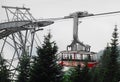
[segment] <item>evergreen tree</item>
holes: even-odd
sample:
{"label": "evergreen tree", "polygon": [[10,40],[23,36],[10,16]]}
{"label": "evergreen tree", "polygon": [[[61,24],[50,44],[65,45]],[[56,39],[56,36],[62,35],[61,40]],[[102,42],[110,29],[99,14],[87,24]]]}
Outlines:
{"label": "evergreen tree", "polygon": [[107,79],[109,72],[109,64],[111,60],[110,61],[111,48],[112,47],[107,46],[103,53],[103,56],[101,57],[100,64],[98,70],[99,68],[99,73],[100,77],[98,78],[100,78],[99,82],[104,82],[108,81],[108,77]]}
{"label": "evergreen tree", "polygon": [[99,82],[118,82],[118,75],[119,67],[118,60],[117,60],[119,55],[118,48],[118,37],[117,28],[116,26],[112,35],[112,39],[110,40],[112,40],[111,47],[107,47],[105,50],[101,59],[100,70],[100,75],[101,81]]}
{"label": "evergreen tree", "polygon": [[90,82],[91,77],[90,74],[88,66],[87,67],[88,63],[86,61],[85,63],[85,67],[83,67],[82,72],[81,76],[82,75],[81,79],[83,80],[80,82]]}
{"label": "evergreen tree", "polygon": [[90,82],[91,81],[90,78],[91,78],[89,73],[89,69],[86,63],[85,66],[86,67],[81,68],[79,64],[77,67],[76,67],[69,70],[67,76],[64,76],[68,78],[66,79],[65,77],[64,80],[63,82],[66,82],[64,81],[69,82]]}
{"label": "evergreen tree", "polygon": [[7,69],[6,60],[1,57],[0,60],[0,82],[10,82],[10,71]]}
{"label": "evergreen tree", "polygon": [[81,82],[80,78],[82,77],[80,77],[81,75],[80,65],[76,66],[78,67],[73,67],[68,70],[64,75],[63,80],[62,82]]}
{"label": "evergreen tree", "polygon": [[74,71],[71,75],[71,80],[74,82],[82,82],[82,74],[80,69],[81,69],[80,65],[78,65],[75,69],[75,73]]}
{"label": "evergreen tree", "polygon": [[75,69],[73,68],[69,68],[69,70],[65,71],[63,77],[62,82],[73,82],[73,81],[75,74]]}
{"label": "evergreen tree", "polygon": [[18,78],[17,82],[28,82],[29,80],[29,78],[30,74],[29,76],[30,66],[30,57],[27,55],[22,55],[19,63],[20,63],[20,66],[18,68],[18,74],[19,72],[18,76],[17,80]]}
{"label": "evergreen tree", "polygon": [[101,81],[100,68],[99,67],[95,67],[91,69],[90,72],[91,77],[90,82],[101,82]]}
{"label": "evergreen tree", "polygon": [[101,56],[100,63],[100,67],[104,67],[102,68],[108,67],[110,60],[111,48],[111,46],[110,48],[108,44],[107,46],[103,52],[103,55]]}
{"label": "evergreen tree", "polygon": [[42,45],[42,47],[39,46],[37,49],[37,55],[34,59],[33,65],[31,69],[31,73],[30,82],[61,82],[62,78],[62,70],[61,72],[62,67],[61,66],[57,64],[57,59],[55,55],[58,49],[58,47],[57,47],[55,42],[53,40],[51,43],[51,34],[49,33],[46,37],[45,35],[44,42]]}
{"label": "evergreen tree", "polygon": [[118,59],[119,54],[118,49],[118,37],[117,28],[116,26],[112,35],[113,39],[112,37],[111,41],[112,39],[111,48],[110,61],[108,65],[109,65],[108,69],[109,69],[108,77],[107,77],[110,81],[108,82],[118,82],[118,71],[119,67],[117,57]]}

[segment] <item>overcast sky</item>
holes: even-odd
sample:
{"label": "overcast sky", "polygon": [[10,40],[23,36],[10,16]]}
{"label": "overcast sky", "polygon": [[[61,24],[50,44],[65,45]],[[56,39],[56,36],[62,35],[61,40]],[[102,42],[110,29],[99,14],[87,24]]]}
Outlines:
{"label": "overcast sky", "polygon": [[[31,9],[30,11],[32,14],[36,19],[45,18],[54,18],[66,16],[70,14],[71,13],[78,11],[87,11],[90,13],[96,14],[98,13],[102,13],[114,11],[120,11],[120,0],[0,0],[0,6],[5,5],[8,6],[22,7],[23,6],[27,7]],[[118,25],[118,29],[120,30],[120,14],[113,14],[115,15],[110,15],[94,17],[79,19],[83,22],[80,24],[79,25],[79,38],[83,43],[91,45],[91,50],[97,52],[104,48],[107,44],[107,42],[111,42],[111,36],[116,23]],[[71,43],[73,39],[72,33],[73,35],[73,20],[71,19],[66,19],[68,20],[64,20],[54,21],[56,22],[52,25],[45,27],[45,29],[43,31],[39,32],[39,35],[42,43],[43,38],[42,40],[41,36],[42,37],[49,32],[48,31],[50,28],[53,36],[53,40],[55,40],[59,48],[59,51],[64,50],[65,50],[67,45],[71,44]],[[0,7],[0,21],[2,21],[6,19],[5,10]]]}

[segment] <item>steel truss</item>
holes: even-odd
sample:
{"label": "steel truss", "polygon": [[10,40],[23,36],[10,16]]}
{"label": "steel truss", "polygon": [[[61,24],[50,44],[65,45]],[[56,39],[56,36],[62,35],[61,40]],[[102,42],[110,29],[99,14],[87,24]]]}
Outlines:
{"label": "steel truss", "polygon": [[15,79],[15,78],[18,73],[18,69],[19,63],[21,59],[21,56],[25,55],[26,56],[30,58],[31,60],[33,53],[35,56],[35,52],[36,52],[34,47],[37,47],[39,43],[37,39],[36,41],[36,37],[38,38],[37,34],[36,32],[43,29],[40,27],[42,27],[55,23],[51,21],[39,21],[34,18],[29,11],[30,10],[29,8],[21,7],[16,7],[2,6],[2,8],[4,8],[6,12],[7,17],[7,21],[2,23],[0,23],[0,45],[1,43],[0,50],[0,58],[2,61],[2,56],[7,59],[7,64],[10,71],[11,69],[12,74],[11,79]]}

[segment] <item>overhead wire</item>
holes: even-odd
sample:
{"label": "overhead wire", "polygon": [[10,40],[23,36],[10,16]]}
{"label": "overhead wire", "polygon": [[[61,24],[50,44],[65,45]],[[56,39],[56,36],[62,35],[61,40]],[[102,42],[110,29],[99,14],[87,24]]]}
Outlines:
{"label": "overhead wire", "polygon": [[[114,12],[110,12],[104,13],[92,14],[89,15],[89,14],[85,16],[80,16],[79,18],[92,17],[96,16],[100,16],[107,15],[120,13],[120,11],[116,11]],[[70,16],[65,16],[63,17],[53,18],[49,18],[43,19],[45,18],[41,19],[37,19],[42,21],[46,20],[45,21],[47,20],[48,21],[56,21],[61,20],[74,18]]]}

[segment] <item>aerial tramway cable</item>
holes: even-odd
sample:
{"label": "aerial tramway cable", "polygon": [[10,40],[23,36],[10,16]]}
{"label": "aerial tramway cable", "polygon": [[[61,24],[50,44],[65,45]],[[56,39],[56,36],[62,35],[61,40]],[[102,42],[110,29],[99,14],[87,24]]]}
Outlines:
{"label": "aerial tramway cable", "polygon": [[[120,13],[120,11],[110,12],[104,13],[92,14],[88,14],[88,12],[84,11],[85,12],[80,12],[82,13],[84,14],[80,16],[79,18],[89,17],[100,16],[107,15]],[[38,20],[47,20],[56,21],[61,20],[74,18],[70,16],[63,16],[65,17],[52,18],[43,19],[45,18],[41,19]],[[87,15],[83,15],[85,14],[83,13],[87,13]]]}

